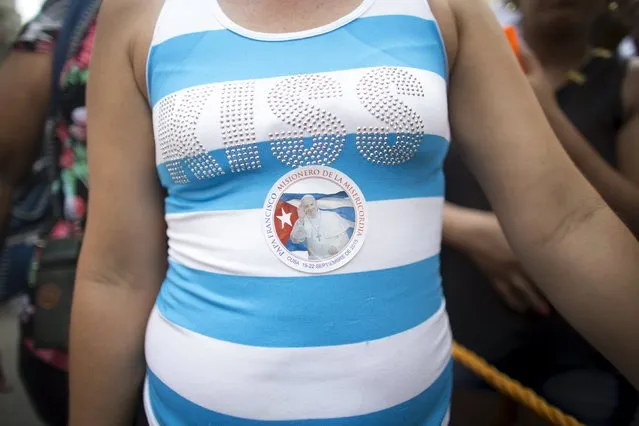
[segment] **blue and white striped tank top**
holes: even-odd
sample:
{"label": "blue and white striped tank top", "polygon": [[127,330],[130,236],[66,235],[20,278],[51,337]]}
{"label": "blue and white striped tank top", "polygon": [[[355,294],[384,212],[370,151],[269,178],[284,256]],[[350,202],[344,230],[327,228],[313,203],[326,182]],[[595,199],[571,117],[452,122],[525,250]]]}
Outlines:
{"label": "blue and white striped tank top", "polygon": [[442,168],[450,137],[447,108],[447,67],[444,46],[427,0],[366,0],[349,15],[319,29],[287,34],[267,34],[248,31],[227,18],[215,0],[166,0],[157,22],[148,61],[147,80],[152,107],[158,173],[167,193],[165,204],[169,246],[169,269],[148,324],[146,347],[148,365],[145,404],[152,425],[447,425],[451,382],[451,339],[440,282],[439,264],[444,186]]}

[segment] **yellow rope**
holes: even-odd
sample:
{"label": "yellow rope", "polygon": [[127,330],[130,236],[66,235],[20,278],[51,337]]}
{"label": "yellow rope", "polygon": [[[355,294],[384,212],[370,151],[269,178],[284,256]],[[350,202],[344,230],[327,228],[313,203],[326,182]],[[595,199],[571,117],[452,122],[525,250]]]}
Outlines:
{"label": "yellow rope", "polygon": [[560,426],[585,426],[573,417],[566,414],[550,404],[530,389],[526,387],[502,373],[488,363],[476,354],[465,348],[457,343],[453,343],[453,357],[458,362],[475,373],[498,391],[508,396],[517,402],[531,409],[541,417],[555,425]]}

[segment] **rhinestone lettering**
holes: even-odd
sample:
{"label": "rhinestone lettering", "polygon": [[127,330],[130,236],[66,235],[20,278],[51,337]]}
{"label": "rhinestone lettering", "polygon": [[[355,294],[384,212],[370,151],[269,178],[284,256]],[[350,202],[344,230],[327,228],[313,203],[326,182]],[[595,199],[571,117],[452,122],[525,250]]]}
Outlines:
{"label": "rhinestone lettering", "polygon": [[254,115],[254,108],[255,86],[254,82],[226,83],[222,89],[221,112],[221,129],[223,142],[230,169],[234,173],[257,169],[261,168],[261,164],[256,139]]}
{"label": "rhinestone lettering", "polygon": [[198,138],[196,130],[199,119],[206,103],[214,91],[212,87],[204,86],[190,89],[179,95],[171,95],[159,102],[160,114],[158,136],[161,156],[166,165],[171,180],[177,184],[185,184],[192,181],[191,175],[198,180],[213,178],[224,174],[224,172],[213,157],[208,153]]}
{"label": "rhinestone lettering", "polygon": [[[306,102],[303,97],[312,100],[331,98],[338,98],[342,96],[342,90],[338,81],[323,75],[297,75],[285,79],[274,87],[268,95],[268,104],[274,114],[285,123],[296,128],[298,130],[270,134],[271,148],[273,155],[284,164],[291,167],[296,167],[312,165],[330,165],[336,160],[342,151],[346,140],[346,127],[334,114]],[[304,136],[310,136],[312,140],[311,147],[306,147],[304,143]]]}
{"label": "rhinestone lettering", "polygon": [[[424,136],[424,121],[417,113],[399,99],[396,94],[421,97],[425,96],[421,84],[417,78],[405,70],[394,68],[380,68],[367,73],[360,81],[357,86],[357,95],[363,105],[370,113],[389,127],[368,127],[358,128],[356,138],[356,145],[358,150],[365,159],[375,164],[396,165],[409,161],[417,152]],[[389,135],[392,131],[396,134],[396,144],[389,144]]]}

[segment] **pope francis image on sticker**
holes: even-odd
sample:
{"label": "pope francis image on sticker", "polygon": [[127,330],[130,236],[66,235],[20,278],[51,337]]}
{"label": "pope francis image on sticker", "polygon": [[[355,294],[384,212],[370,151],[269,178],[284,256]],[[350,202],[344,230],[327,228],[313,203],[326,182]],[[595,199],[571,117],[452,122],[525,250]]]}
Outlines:
{"label": "pope francis image on sticker", "polygon": [[299,219],[296,221],[290,236],[292,242],[299,244],[305,242],[308,250],[308,260],[314,260],[316,261],[328,259],[338,254],[348,243],[350,238],[349,231],[355,227],[354,222],[349,221],[333,211],[323,210],[318,207],[317,200],[311,195],[305,195],[302,199],[297,211]]}

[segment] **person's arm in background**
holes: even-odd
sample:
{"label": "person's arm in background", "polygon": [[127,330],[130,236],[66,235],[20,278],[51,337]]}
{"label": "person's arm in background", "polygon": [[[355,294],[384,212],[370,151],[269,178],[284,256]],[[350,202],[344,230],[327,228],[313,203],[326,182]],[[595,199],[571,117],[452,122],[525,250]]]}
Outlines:
{"label": "person's arm in background", "polygon": [[[615,364],[635,386],[639,386],[639,338],[639,320],[636,301],[639,297],[639,243],[578,170],[558,141],[504,37],[503,32],[487,5],[482,2],[469,2],[465,0],[449,0],[456,24],[456,34],[448,34],[448,38],[458,38],[457,55],[450,58],[452,66],[449,97],[452,134],[461,147],[471,170],[478,179],[498,217],[509,243],[522,262],[526,271],[562,315],[597,348]],[[432,0],[432,5],[446,5],[445,0]]]}
{"label": "person's arm in background", "polygon": [[2,247],[8,229],[13,198],[14,190],[28,173],[37,153],[45,119],[49,94],[49,85],[51,70],[51,55],[12,52],[0,68],[0,247]]}
{"label": "person's arm in background", "polygon": [[[164,216],[163,193],[156,170],[154,142],[150,110],[145,97],[144,64],[152,30],[152,23],[141,22],[158,3],[145,0],[105,0],[100,11],[87,91],[88,125],[88,162],[90,173],[90,191],[87,225],[77,272],[72,312],[70,344],[70,426],[128,426],[132,423],[145,372],[144,339],[147,321],[167,268],[166,233]],[[140,40],[136,32],[148,26],[148,40]]]}
{"label": "person's arm in background", "polygon": [[0,5],[0,64],[10,51],[10,48],[20,28],[20,23],[21,19],[19,14],[17,13],[15,4],[11,3],[11,4]]}
{"label": "person's arm in background", "polygon": [[504,234],[497,218],[493,212],[463,207],[447,202],[444,207],[443,218],[443,243],[467,255],[483,273],[506,305],[518,313],[526,313],[530,311],[543,316],[549,315],[551,307],[524,271],[521,264],[512,250]]}
{"label": "person's arm in background", "polygon": [[0,247],[3,246],[9,223],[14,191],[28,174],[41,146],[50,93],[52,66],[52,51],[63,20],[66,7],[66,0],[48,0],[43,6],[39,14],[23,27],[9,55],[0,66]]}
{"label": "person's arm in background", "polygon": [[3,244],[8,229],[14,191],[28,174],[40,148],[50,91],[51,55],[13,51],[0,68],[0,248]]}
{"label": "person's arm in background", "polygon": [[[639,159],[637,142],[639,137],[639,81],[638,70],[631,68],[628,78],[634,81],[633,85],[625,84],[623,98],[630,100],[627,110],[626,122],[619,137],[620,170],[626,177],[610,166],[594,149],[563,112],[556,100],[554,91],[548,82],[540,65],[531,52],[522,49],[521,56],[528,79],[536,95],[555,134],[576,165],[609,205],[635,234],[639,236],[639,173],[637,164],[632,162]],[[628,154],[630,158],[623,158]],[[630,87],[632,92],[627,92]]]}

